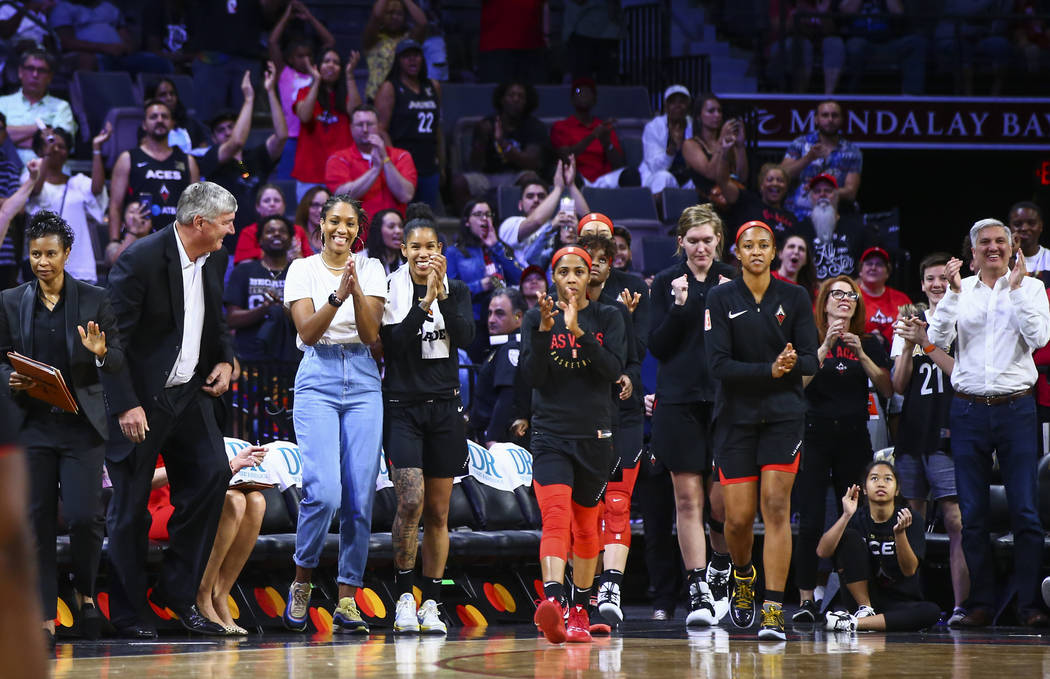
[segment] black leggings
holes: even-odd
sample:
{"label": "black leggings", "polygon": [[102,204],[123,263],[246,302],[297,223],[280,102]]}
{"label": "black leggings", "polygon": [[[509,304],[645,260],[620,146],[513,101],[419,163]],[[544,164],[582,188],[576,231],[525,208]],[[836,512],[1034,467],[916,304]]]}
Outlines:
{"label": "black leggings", "polygon": [[795,482],[799,531],[794,553],[795,580],[797,588],[811,591],[816,587],[818,559],[815,548],[825,528],[826,494],[829,480],[833,483],[836,496],[840,498],[851,484],[861,484],[864,468],[872,458],[870,438],[865,421],[846,422],[807,417],[800,469]]}
{"label": "black leggings", "polygon": [[[871,560],[865,538],[855,530],[847,528],[844,532],[835,553],[836,566],[844,584],[868,581],[869,593],[873,608],[885,617],[885,631],[915,631],[935,625],[940,617],[940,607],[933,602],[903,598],[903,594],[880,587],[871,580],[872,573]],[[847,589],[842,592],[848,599],[852,599]]]}

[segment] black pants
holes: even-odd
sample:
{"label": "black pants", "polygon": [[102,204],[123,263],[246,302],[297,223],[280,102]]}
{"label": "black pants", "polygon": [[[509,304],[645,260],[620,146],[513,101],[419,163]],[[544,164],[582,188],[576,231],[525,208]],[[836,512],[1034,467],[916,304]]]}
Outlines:
{"label": "black pants", "polygon": [[[937,604],[907,596],[905,593],[882,587],[872,581],[872,563],[864,536],[852,529],[845,529],[835,553],[836,568],[839,570],[844,584],[868,581],[869,596],[876,613],[884,614],[886,631],[916,631],[936,624],[940,617],[940,609]],[[843,589],[846,599],[851,599],[848,591]]]}
{"label": "black pants", "polygon": [[673,612],[679,597],[683,568],[679,554],[677,541],[672,532],[676,513],[673,484],[669,472],[646,451],[639,463],[641,468],[635,487],[632,502],[641,508],[645,536],[644,553],[654,608]]}
{"label": "black pants", "polygon": [[103,543],[103,522],[101,504],[102,469],[105,455],[104,441],[84,416],[62,413],[28,418],[20,437],[26,452],[29,474],[31,519],[36,537],[40,592],[45,619],[53,619],[57,613],[57,588],[56,539],[58,519],[58,502],[61,497],[63,517],[68,528],[74,588],[83,595],[93,597]]}
{"label": "black pants", "polygon": [[145,571],[150,521],[147,505],[158,452],[164,456],[174,510],[168,524],[170,538],[164,557],[155,597],[170,607],[194,605],[201,577],[212,548],[230,477],[230,471],[222,437],[217,424],[213,399],[199,390],[200,381],[194,380],[188,384],[168,389],[160,396],[150,415],[148,438],[121,461],[108,460],[107,467],[113,486],[113,495],[107,515],[109,542],[108,556],[111,564],[110,617],[115,626],[122,627],[147,621],[146,589],[147,584]]}
{"label": "black pants", "polygon": [[816,587],[817,563],[816,547],[825,527],[826,492],[829,481],[833,484],[836,497],[840,498],[851,484],[861,484],[864,469],[872,458],[873,453],[866,423],[862,420],[848,422],[807,417],[800,470],[795,483],[799,518],[799,533],[794,553],[795,581],[798,589],[811,590]]}

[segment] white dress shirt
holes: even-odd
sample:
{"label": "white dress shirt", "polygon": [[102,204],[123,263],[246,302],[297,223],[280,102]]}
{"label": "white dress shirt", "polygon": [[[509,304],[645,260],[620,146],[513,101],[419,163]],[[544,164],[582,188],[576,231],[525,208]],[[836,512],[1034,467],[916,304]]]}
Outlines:
{"label": "white dress shirt", "polygon": [[184,310],[182,339],[179,353],[165,383],[166,388],[187,383],[192,379],[199,361],[205,311],[203,274],[202,270],[209,254],[198,256],[195,261],[190,260],[183,245],[177,227],[173,228],[178,248],[182,274]]}
{"label": "white dress shirt", "polygon": [[1031,352],[1046,345],[1050,337],[1050,307],[1044,285],[1037,279],[1026,276],[1017,290],[1011,290],[1007,274],[997,280],[993,289],[982,283],[977,275],[962,280],[960,292],[948,291],[935,310],[928,331],[929,342],[943,348],[948,346],[958,336],[956,362],[950,379],[955,390],[969,395],[992,396],[1015,393],[1032,387],[1038,376]]}

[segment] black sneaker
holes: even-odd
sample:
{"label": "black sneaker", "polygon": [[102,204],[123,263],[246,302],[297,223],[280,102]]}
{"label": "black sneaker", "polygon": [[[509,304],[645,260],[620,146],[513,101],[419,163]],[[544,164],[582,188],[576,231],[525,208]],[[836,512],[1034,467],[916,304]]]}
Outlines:
{"label": "black sneaker", "polygon": [[732,578],[733,588],[730,600],[730,616],[734,625],[740,628],[750,628],[753,624],[758,611],[755,598],[754,587],[757,575],[753,565],[749,577],[740,577],[734,569]]}
{"label": "black sneaker", "polygon": [[694,625],[712,626],[718,624],[718,618],[715,612],[715,607],[710,588],[704,580],[697,579],[689,584],[689,598],[690,610],[686,619],[687,626]]}
{"label": "black sneaker", "polygon": [[823,617],[820,612],[820,607],[818,603],[812,600],[804,600],[798,611],[793,614],[792,619],[793,623],[814,623],[818,621]]}
{"label": "black sneaker", "polygon": [[759,640],[767,640],[782,641],[786,640],[785,626],[782,605],[770,602],[764,605],[761,612],[762,620],[758,635]]}

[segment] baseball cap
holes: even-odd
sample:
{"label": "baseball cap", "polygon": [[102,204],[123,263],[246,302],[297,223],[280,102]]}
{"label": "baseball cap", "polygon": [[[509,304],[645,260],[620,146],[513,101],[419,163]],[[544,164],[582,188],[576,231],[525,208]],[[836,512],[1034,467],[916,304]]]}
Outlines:
{"label": "baseball cap", "polygon": [[682,94],[691,99],[691,95],[689,91],[685,86],[678,84],[674,84],[665,89],[663,96],[663,101],[665,101],[674,94]]}
{"label": "baseball cap", "polygon": [[888,265],[890,262],[890,258],[888,252],[884,249],[877,246],[866,249],[861,256],[859,262],[862,263],[871,256],[881,256]]}
{"label": "baseball cap", "polygon": [[414,39],[407,38],[400,41],[397,45],[395,51],[395,56],[399,56],[406,51],[415,50],[422,52],[422,46]]}
{"label": "baseball cap", "polygon": [[839,188],[838,182],[834,176],[828,173],[821,173],[811,179],[808,184],[808,187],[811,191],[817,182],[824,181],[830,182],[835,189]]}
{"label": "baseball cap", "polygon": [[545,279],[546,279],[546,275],[543,269],[538,266],[534,265],[529,265],[522,271],[521,276],[521,280],[525,279],[531,275],[537,275]]}

